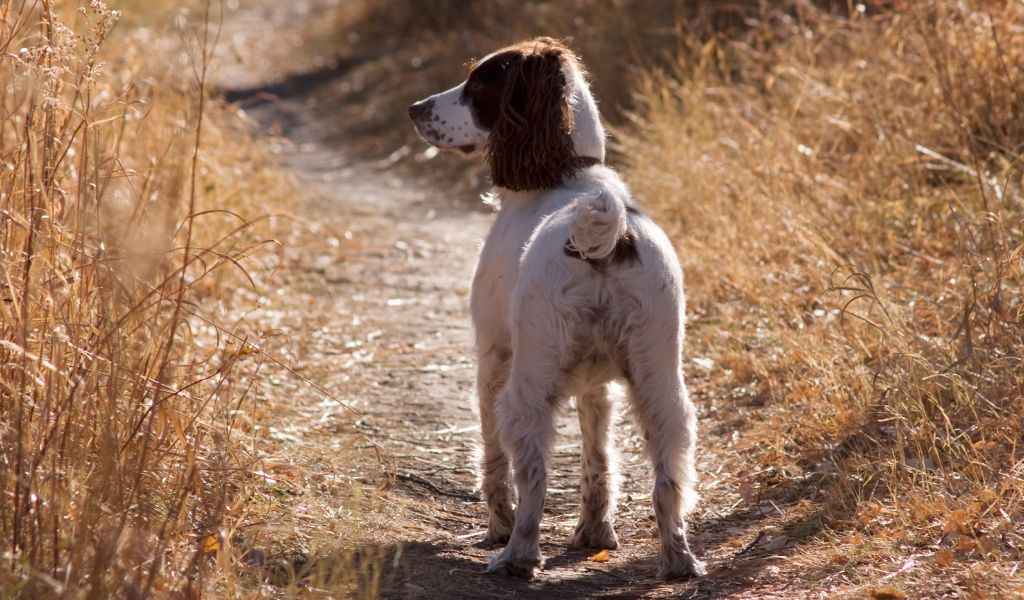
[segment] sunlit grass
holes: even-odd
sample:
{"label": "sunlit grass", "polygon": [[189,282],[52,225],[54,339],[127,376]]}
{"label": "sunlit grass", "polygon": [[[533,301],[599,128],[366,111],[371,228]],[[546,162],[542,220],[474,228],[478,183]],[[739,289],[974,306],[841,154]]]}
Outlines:
{"label": "sunlit grass", "polygon": [[[954,587],[1003,589],[1002,579],[1023,551],[1016,529],[1022,517],[1024,451],[1021,447],[1024,372],[1021,161],[1024,148],[1024,82],[1004,66],[1024,63],[1021,5],[1012,3],[922,4],[899,11],[840,18],[801,3],[795,14],[770,14],[741,36],[709,42],[681,58],[679,65],[638,78],[640,104],[632,128],[622,131],[627,180],[676,235],[690,286],[693,350],[725,367],[715,379],[719,391],[746,385],[765,408],[744,438],[748,455],[764,466],[827,469],[817,484],[827,486],[825,523],[838,532],[859,532],[870,541],[883,534],[896,555],[938,557],[934,568],[954,570]],[[842,542],[833,557],[812,546],[803,558],[827,571],[846,567]],[[727,362],[743,346],[749,377],[743,382]],[[927,587],[930,579],[918,569],[905,577]],[[876,569],[861,569],[861,581],[871,581]],[[890,568],[883,554],[877,554],[875,568]],[[937,507],[926,516],[920,506]]]}
{"label": "sunlit grass", "polygon": [[0,585],[5,597],[79,597],[148,596],[159,593],[198,593],[213,562],[210,542],[237,508],[235,498],[252,459],[244,443],[252,432],[237,426],[251,399],[255,365],[242,323],[204,316],[206,299],[239,286],[257,286],[268,271],[260,220],[277,182],[265,154],[236,141],[247,135],[234,118],[209,100],[209,59],[217,37],[217,11],[174,24],[151,17],[168,13],[167,6],[150,3],[148,28],[116,27],[120,15],[100,2],[63,4],[10,0],[0,3],[0,108],[0,471]]}
{"label": "sunlit grass", "polygon": [[[739,424],[719,454],[745,503],[776,502],[779,521],[795,534],[809,513],[822,526],[789,555],[799,585],[862,595],[881,583],[931,593],[937,580],[965,594],[1005,594],[1020,588],[1024,513],[1024,368],[1021,163],[1024,150],[1024,10],[1019,2],[909,3],[830,13],[800,1],[776,11],[753,1],[727,4],[665,2],[493,3],[356,3],[339,10],[338,55],[357,57],[337,118],[358,124],[350,141],[389,168],[471,172],[483,183],[470,164],[425,154],[402,116],[408,101],[461,78],[466,58],[532,35],[573,36],[614,132],[611,155],[639,199],[674,236],[686,268],[691,320],[686,362],[707,372],[698,400],[705,411],[727,414]],[[139,595],[215,590],[219,596],[246,596],[267,580],[285,595],[315,588],[372,595],[380,583],[380,555],[358,554],[328,538],[313,540],[302,563],[255,564],[254,545],[275,543],[247,531],[256,497],[270,516],[288,506],[247,483],[270,466],[254,464],[252,439],[268,407],[255,401],[267,340],[237,319],[264,299],[267,279],[282,259],[264,220],[288,185],[237,120],[210,96],[203,74],[218,26],[217,6],[204,26],[201,5],[125,2],[122,23],[103,5],[0,0],[0,495],[0,591],[29,597]]]}

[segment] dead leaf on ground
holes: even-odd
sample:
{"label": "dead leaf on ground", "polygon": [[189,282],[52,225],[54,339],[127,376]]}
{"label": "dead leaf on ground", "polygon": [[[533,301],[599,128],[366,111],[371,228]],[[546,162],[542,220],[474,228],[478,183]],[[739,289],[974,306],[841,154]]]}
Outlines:
{"label": "dead leaf on ground", "polygon": [[754,503],[758,495],[754,484],[749,482],[745,482],[738,487],[736,491],[743,499],[747,503]]}
{"label": "dead leaf on ground", "polygon": [[976,545],[975,541],[971,538],[967,536],[961,535],[957,539],[957,549],[961,552],[967,553],[975,549]]}
{"label": "dead leaf on ground", "polygon": [[940,550],[934,555],[933,559],[935,563],[941,566],[948,567],[954,563],[955,558],[953,550],[946,548]]}
{"label": "dead leaf on ground", "polygon": [[998,507],[1000,499],[999,493],[990,488],[985,488],[976,493],[975,499],[971,504],[972,513],[979,516],[992,506]]}
{"label": "dead leaf on ground", "polygon": [[966,512],[962,509],[958,509],[951,512],[948,516],[945,524],[943,528],[943,533],[947,534],[955,532],[965,535],[969,535],[971,530],[967,522],[968,516]]}
{"label": "dead leaf on ground", "polygon": [[207,535],[203,540],[202,544],[202,548],[203,552],[209,554],[216,553],[219,549],[219,543],[216,535]]}
{"label": "dead leaf on ground", "polygon": [[589,557],[589,560],[595,562],[606,562],[610,560],[611,556],[609,551],[606,549],[600,551]]}
{"label": "dead leaf on ground", "polygon": [[858,519],[861,526],[866,526],[878,516],[882,511],[882,507],[877,503],[868,501],[864,504],[858,514]]}
{"label": "dead leaf on ground", "polygon": [[949,508],[944,499],[940,497],[934,497],[925,499],[916,499],[911,510],[911,516],[912,522],[918,525],[924,525],[948,512]]}

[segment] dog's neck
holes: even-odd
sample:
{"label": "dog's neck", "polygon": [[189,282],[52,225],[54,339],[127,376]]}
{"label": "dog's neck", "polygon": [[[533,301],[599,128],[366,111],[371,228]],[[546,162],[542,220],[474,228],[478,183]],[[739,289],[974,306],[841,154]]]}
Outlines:
{"label": "dog's neck", "polygon": [[597,106],[582,72],[576,68],[572,68],[570,81],[571,89],[570,103],[573,107],[574,119],[573,128],[571,135],[576,155],[582,158],[592,158],[603,164],[605,158],[605,132],[601,122]]}

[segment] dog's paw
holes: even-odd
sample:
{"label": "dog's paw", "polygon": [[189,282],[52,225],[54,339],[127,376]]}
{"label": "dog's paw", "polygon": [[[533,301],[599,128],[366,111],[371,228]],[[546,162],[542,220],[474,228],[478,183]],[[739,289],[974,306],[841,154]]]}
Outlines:
{"label": "dog's paw", "polygon": [[569,541],[570,547],[581,549],[604,549],[615,550],[619,546],[617,537],[611,521],[606,520],[602,521],[585,523],[581,521],[577,526]]}
{"label": "dog's paw", "polygon": [[480,542],[480,546],[485,547],[489,547],[502,546],[508,543],[510,536],[510,530],[496,530],[492,525],[488,530],[483,540]]}
{"label": "dog's paw", "polygon": [[507,548],[502,553],[492,559],[486,570],[487,573],[493,573],[502,574],[524,579],[531,579],[536,576],[538,570],[543,569],[543,559],[538,552],[527,555],[516,556]]}
{"label": "dog's paw", "polygon": [[658,574],[659,578],[666,580],[685,578],[698,577],[702,576],[706,574],[706,567],[705,563],[699,560],[691,552],[680,552],[669,557],[663,556],[661,565]]}
{"label": "dog's paw", "polygon": [[492,513],[489,520],[488,529],[483,542],[486,545],[502,545],[507,544],[510,538],[514,522],[514,513],[510,506],[499,506],[492,509]]}

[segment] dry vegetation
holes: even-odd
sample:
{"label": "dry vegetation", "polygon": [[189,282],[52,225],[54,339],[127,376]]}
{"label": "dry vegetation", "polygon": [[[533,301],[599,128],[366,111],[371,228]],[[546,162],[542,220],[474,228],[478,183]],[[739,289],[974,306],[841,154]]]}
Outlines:
{"label": "dry vegetation", "polygon": [[247,136],[237,119],[208,99],[209,57],[216,41],[218,13],[180,13],[166,2],[129,3],[128,25],[115,26],[121,15],[100,2],[0,0],[0,332],[0,597],[148,597],[156,593],[195,595],[203,588],[213,552],[224,542],[220,529],[236,515],[252,456],[244,444],[252,430],[254,383],[261,356],[237,314],[241,308],[230,292],[240,287],[257,287],[274,261],[260,218],[283,185],[260,148],[238,142]]}
{"label": "dry vegetation", "polygon": [[[841,18],[800,4],[795,12],[762,15],[743,36],[702,44],[666,74],[641,78],[639,116],[623,137],[629,182],[677,232],[693,295],[694,352],[714,358],[722,390],[734,390],[734,400],[716,399],[720,412],[756,403],[738,450],[756,458],[755,496],[782,495],[794,474],[814,473],[815,484],[827,489],[817,508],[836,544],[820,539],[797,557],[815,578],[846,570],[853,581],[868,579],[908,558],[926,564],[907,576],[930,593],[962,589],[999,595],[1021,589],[1021,578],[1003,583],[1021,561],[1024,482],[1024,288],[1021,176],[1024,165],[1024,6],[1011,1],[964,5],[930,3]],[[852,542],[870,544],[871,552],[849,548]]]}
{"label": "dry vegetation", "polygon": [[[1024,166],[1024,5],[1015,1],[841,3],[788,2],[783,10],[752,2],[722,4],[666,1],[494,3],[439,1],[413,11],[396,2],[378,2],[342,17],[350,45],[374,59],[358,73],[368,87],[397,76],[410,85],[364,110],[365,124],[400,110],[400,103],[460,78],[463,59],[531,35],[572,35],[615,130],[613,158],[638,196],[676,236],[689,281],[693,369],[709,371],[710,383],[699,391],[706,409],[737,431],[725,454],[735,457],[724,469],[750,506],[773,505],[794,545],[785,551],[806,585],[855,593],[897,593],[900,586],[924,595],[967,594],[977,598],[1024,594],[1020,562],[1024,557],[1024,268],[1022,174]],[[410,166],[437,160],[403,130],[378,139],[409,142],[390,159]],[[461,161],[446,159],[444,172],[473,170]],[[472,171],[470,185],[480,186],[480,172]]]}
{"label": "dry vegetation", "polygon": [[[1024,245],[1024,4],[1014,1],[837,3],[794,1],[776,9],[752,0],[724,3],[662,0],[414,3],[385,0],[347,4],[337,11],[338,39],[310,39],[308,53],[332,45],[348,64],[338,117],[352,124],[351,152],[379,158],[385,168],[445,176],[461,171],[466,188],[483,186],[478,165],[426,151],[400,117],[409,100],[462,77],[465,58],[532,35],[573,36],[614,132],[612,157],[639,198],[676,237],[688,278],[691,322],[687,367],[697,374],[698,399],[723,428],[704,437],[724,443],[720,475],[742,510],[769,509],[785,537],[790,589],[866,595],[1007,597],[1024,595]],[[204,28],[201,9],[186,16],[165,2],[126,2],[122,23],[102,4],[0,0],[0,495],[0,597],[96,597],[209,592],[233,596],[259,593],[232,565],[232,528],[251,515],[252,496],[271,513],[279,506],[246,483],[256,457],[252,443],[264,406],[256,401],[265,340],[240,317],[255,306],[279,257],[261,218],[287,188],[263,151],[207,90],[206,74],[219,14]],[[371,586],[330,572],[316,578],[339,590],[362,586],[372,595],[379,563],[367,557]],[[283,574],[280,593],[296,593],[294,573]]]}

